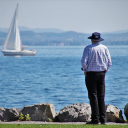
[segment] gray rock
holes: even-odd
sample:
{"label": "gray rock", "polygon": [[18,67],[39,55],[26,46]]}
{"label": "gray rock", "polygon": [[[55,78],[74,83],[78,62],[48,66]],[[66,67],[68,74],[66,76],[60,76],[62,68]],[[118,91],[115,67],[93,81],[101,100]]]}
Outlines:
{"label": "gray rock", "polygon": [[127,121],[128,119],[128,102],[125,106],[124,110],[124,114],[125,114]]}
{"label": "gray rock", "polygon": [[89,104],[83,103],[81,104],[77,103],[69,106],[67,106],[60,110],[58,117],[59,116],[60,123],[61,122],[83,122],[90,121],[91,115],[91,108]]}
{"label": "gray rock", "polygon": [[54,120],[56,115],[55,109],[53,104],[47,103],[40,103],[42,104],[37,104],[33,105],[25,106],[21,112],[25,115],[29,114],[30,118],[31,116],[31,121],[49,121],[50,119]]}
{"label": "gray rock", "polygon": [[107,122],[113,122],[120,123],[124,123],[124,120],[122,114],[122,110],[121,110],[118,108],[112,105],[108,104],[106,107],[107,118]]}
{"label": "gray rock", "polygon": [[22,109],[12,108],[8,109],[6,108],[0,107],[0,120],[3,121],[15,121],[19,119],[19,114],[21,110]]}

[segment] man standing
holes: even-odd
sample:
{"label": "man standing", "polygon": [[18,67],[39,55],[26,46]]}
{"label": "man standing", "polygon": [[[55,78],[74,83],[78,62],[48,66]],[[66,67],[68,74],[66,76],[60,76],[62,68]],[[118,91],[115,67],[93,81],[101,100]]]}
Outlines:
{"label": "man standing", "polygon": [[108,71],[112,64],[111,61],[111,59],[108,48],[99,42],[105,40],[100,37],[100,33],[96,32],[95,32],[91,34],[93,35],[87,38],[90,39],[91,39],[92,44],[85,47],[82,58],[81,63],[82,68],[81,68],[85,75],[85,79],[86,85],[88,91],[88,95],[90,102],[91,109],[92,113],[91,118],[92,119],[91,122],[86,123],[88,124],[97,124],[100,122],[102,123],[100,124],[105,124],[106,120],[106,113],[104,97],[105,97],[105,73]]}

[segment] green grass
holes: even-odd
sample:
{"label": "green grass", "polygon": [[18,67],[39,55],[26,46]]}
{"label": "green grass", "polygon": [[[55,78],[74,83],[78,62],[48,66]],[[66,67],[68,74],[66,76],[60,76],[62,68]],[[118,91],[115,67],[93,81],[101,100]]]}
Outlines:
{"label": "green grass", "polygon": [[0,128],[128,128],[128,125],[93,125],[79,124],[0,124]]}

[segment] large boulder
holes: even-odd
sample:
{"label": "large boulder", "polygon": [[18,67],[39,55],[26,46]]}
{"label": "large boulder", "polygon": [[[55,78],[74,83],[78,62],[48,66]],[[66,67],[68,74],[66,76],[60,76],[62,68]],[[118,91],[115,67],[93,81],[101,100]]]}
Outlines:
{"label": "large boulder", "polygon": [[121,110],[118,108],[112,105],[108,104],[106,107],[107,118],[107,122],[113,122],[120,123],[124,123],[124,120],[122,114],[122,110]]}
{"label": "large boulder", "polygon": [[19,114],[21,110],[22,109],[13,108],[9,108],[11,109],[0,107],[0,120],[3,121],[15,121],[19,119]]}
{"label": "large boulder", "polygon": [[60,110],[58,117],[59,117],[60,122],[86,122],[92,120],[90,119],[91,117],[91,108],[89,104],[83,103],[81,104],[77,103],[72,105],[67,106]]}
{"label": "large boulder", "polygon": [[42,104],[38,104],[26,106],[23,108],[21,112],[24,114],[22,115],[27,115],[28,113],[31,119],[31,121],[48,121],[53,120],[53,122],[55,118],[57,113],[55,111],[54,105],[49,103],[40,103]]}
{"label": "large boulder", "polygon": [[124,114],[125,114],[127,121],[128,119],[128,102],[125,106],[124,110]]}

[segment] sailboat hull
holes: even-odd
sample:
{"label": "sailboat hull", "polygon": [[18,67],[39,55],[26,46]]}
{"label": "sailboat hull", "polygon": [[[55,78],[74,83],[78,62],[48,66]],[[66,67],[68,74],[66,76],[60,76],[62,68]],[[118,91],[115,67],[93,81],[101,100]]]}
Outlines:
{"label": "sailboat hull", "polygon": [[5,56],[32,56],[36,55],[36,51],[34,50],[31,51],[27,50],[18,51],[16,50],[2,50],[2,52],[4,55]]}

